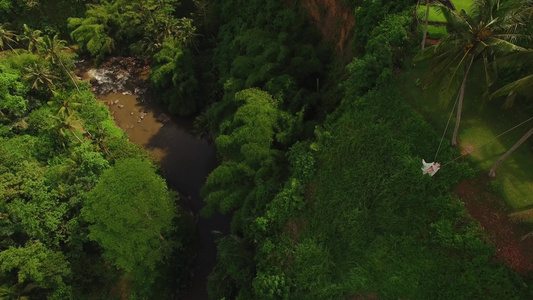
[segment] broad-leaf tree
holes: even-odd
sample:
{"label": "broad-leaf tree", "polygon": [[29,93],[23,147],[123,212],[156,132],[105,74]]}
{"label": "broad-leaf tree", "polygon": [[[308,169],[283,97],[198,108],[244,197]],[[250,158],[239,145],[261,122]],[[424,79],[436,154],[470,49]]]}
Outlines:
{"label": "broad-leaf tree", "polygon": [[[18,283],[26,287],[20,291],[24,294],[25,290],[29,293],[33,289],[56,289],[56,299],[64,299],[73,296],[66,294],[60,295],[60,290],[68,290],[64,281],[70,276],[71,272],[70,268],[65,256],[62,252],[54,251],[48,248],[39,241],[33,241],[29,240],[24,247],[10,247],[0,253],[0,272],[6,274],[12,272],[17,272]],[[22,297],[17,299],[23,299]]]}
{"label": "broad-leaf tree", "polygon": [[177,38],[167,38],[163,43],[161,48],[153,57],[153,66],[149,78],[154,87],[163,91],[163,101],[169,105],[169,111],[173,113],[177,113],[181,115],[189,115],[196,112],[199,105],[195,101],[194,94],[198,88],[198,84],[193,67],[194,59],[190,51]]}
{"label": "broad-leaf tree", "polygon": [[236,93],[234,101],[236,105],[240,105],[228,119],[222,123],[220,135],[214,140],[223,159],[222,164],[210,174],[202,190],[206,200],[206,207],[202,210],[207,215],[219,212],[226,214],[239,210],[247,202],[252,205],[255,192],[252,192],[258,182],[266,182],[279,176],[277,166],[281,153],[276,147],[290,142],[294,127],[293,122],[300,120],[277,108],[278,104],[269,93],[253,88]]}
{"label": "broad-leaf tree", "polygon": [[27,111],[28,102],[24,97],[28,87],[21,81],[20,74],[14,70],[3,65],[0,65],[0,115],[11,120],[22,117]]}
{"label": "broad-leaf tree", "polygon": [[95,188],[88,194],[81,215],[90,223],[89,230],[89,238],[97,242],[104,250],[104,257],[118,268],[134,274],[144,274],[148,278],[153,275],[154,268],[165,259],[172,247],[167,234],[171,233],[173,220],[177,215],[174,199],[169,192],[163,179],[155,173],[155,170],[148,161],[136,159],[125,159],[117,161],[115,165],[104,172]]}
{"label": "broad-leaf tree", "polygon": [[484,97],[488,97],[488,89],[493,82],[493,70],[489,64],[495,59],[511,52],[525,50],[514,43],[523,36],[517,31],[528,22],[531,15],[531,7],[526,5],[526,1],[518,0],[475,0],[469,14],[464,11],[455,11],[443,5],[436,6],[446,18],[449,35],[443,38],[434,46],[425,49],[418,58],[432,58],[432,69],[429,75],[430,81],[437,85],[443,97],[448,99],[456,93],[457,83],[461,82],[458,95],[456,120],[451,142],[453,146],[457,145],[457,135],[460,124],[465,93],[470,73],[474,64],[479,63],[483,69],[485,80],[484,84],[485,88]]}

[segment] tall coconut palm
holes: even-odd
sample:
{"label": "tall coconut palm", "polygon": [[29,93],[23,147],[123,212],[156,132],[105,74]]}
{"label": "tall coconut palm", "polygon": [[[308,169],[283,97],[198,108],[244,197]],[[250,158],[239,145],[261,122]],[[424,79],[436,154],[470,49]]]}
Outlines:
{"label": "tall coconut palm", "polygon": [[65,137],[68,132],[73,136],[82,144],[82,140],[75,134],[75,131],[81,132],[85,132],[82,125],[81,121],[76,117],[75,113],[67,108],[66,106],[61,107],[56,116],[52,117],[59,122],[57,124],[55,127],[59,132],[61,137]]}
{"label": "tall coconut palm", "polygon": [[23,79],[31,84],[31,89],[39,90],[43,84],[52,94],[54,93],[53,88],[54,84],[54,80],[59,78],[53,74],[49,67],[43,64],[33,63],[25,68],[25,73]]}
{"label": "tall coconut palm", "polygon": [[98,125],[97,130],[97,131],[92,134],[88,131],[87,132],[87,133],[91,139],[95,141],[97,145],[98,145],[104,150],[106,154],[110,155],[110,153],[106,145],[105,146],[105,141],[108,136],[106,130],[102,128]]}
{"label": "tall coconut palm", "polygon": [[432,69],[429,75],[430,81],[437,85],[443,98],[450,99],[452,95],[456,93],[459,82],[461,82],[459,89],[455,126],[451,142],[453,146],[457,145],[457,135],[460,124],[465,93],[471,69],[475,63],[479,63],[482,67],[485,79],[483,96],[488,98],[489,94],[488,89],[493,82],[494,71],[490,63],[500,56],[516,51],[526,51],[515,44],[518,39],[528,37],[517,32],[520,28],[524,26],[531,17],[532,9],[525,0],[474,0],[469,14],[464,11],[458,12],[440,4],[435,5],[445,17],[447,21],[448,35],[442,39],[435,45],[427,48],[419,55],[417,60],[432,58]]}
{"label": "tall coconut palm", "polygon": [[426,0],[426,8],[425,19],[423,35],[423,39],[421,45],[421,49],[424,50],[426,42],[427,36],[429,19],[430,5],[430,0]]}
{"label": "tall coconut palm", "polygon": [[501,156],[498,160],[492,167],[490,170],[488,175],[493,178],[496,177],[496,171],[497,169],[503,162],[505,160],[520,146],[528,139],[533,135],[533,127],[520,138],[506,153]]}
{"label": "tall coconut palm", "polygon": [[42,55],[44,59],[49,60],[53,64],[59,64],[72,81],[78,91],[79,91],[79,87],[76,80],[69,69],[65,65],[62,59],[61,55],[63,51],[67,49],[66,42],[67,41],[59,39],[57,34],[51,38],[47,35],[40,39],[39,40],[38,48],[38,52]]}
{"label": "tall coconut palm", "polygon": [[4,47],[7,45],[12,51],[16,53],[12,47],[11,47],[10,43],[16,43],[15,39],[17,35],[15,31],[9,30],[8,28],[10,24],[8,23],[3,23],[5,24],[0,24],[0,50],[4,52]]}

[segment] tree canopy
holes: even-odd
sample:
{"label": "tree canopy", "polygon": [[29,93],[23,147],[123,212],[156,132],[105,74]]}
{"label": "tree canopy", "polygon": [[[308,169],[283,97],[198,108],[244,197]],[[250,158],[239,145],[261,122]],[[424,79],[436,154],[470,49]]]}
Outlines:
{"label": "tree canopy", "polygon": [[177,216],[173,198],[166,187],[165,181],[158,175],[148,161],[135,159],[124,159],[116,162],[116,164],[103,173],[94,189],[87,196],[82,212],[84,219],[91,223],[88,237],[101,245],[104,250],[104,257],[120,268],[130,272],[138,270],[152,270],[157,264],[162,262],[170,249],[164,236],[172,231],[172,220]]}

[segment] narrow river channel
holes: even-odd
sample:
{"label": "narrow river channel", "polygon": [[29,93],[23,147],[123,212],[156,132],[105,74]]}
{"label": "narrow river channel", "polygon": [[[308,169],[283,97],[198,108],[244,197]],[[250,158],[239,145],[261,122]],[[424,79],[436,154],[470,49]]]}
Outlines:
{"label": "narrow river channel", "polygon": [[208,299],[206,285],[208,276],[216,262],[216,247],[212,232],[217,231],[227,235],[229,231],[229,218],[220,215],[207,219],[200,217],[199,212],[204,205],[204,201],[200,198],[200,190],[210,172],[215,168],[217,163],[215,146],[204,139],[198,139],[189,132],[192,128],[193,119],[171,117],[166,114],[163,106],[143,88],[148,70],[146,66],[140,61],[127,58],[120,59],[114,58],[97,69],[91,68],[92,62],[82,62],[78,64],[78,75],[92,84],[95,97],[107,105],[116,123],[128,136],[131,141],[142,146],[153,154],[161,164],[168,186],[179,192],[181,196],[190,198],[190,208],[196,217],[197,221],[198,247],[195,260],[194,268],[191,272],[192,280],[188,288],[179,299],[188,300],[201,300]]}

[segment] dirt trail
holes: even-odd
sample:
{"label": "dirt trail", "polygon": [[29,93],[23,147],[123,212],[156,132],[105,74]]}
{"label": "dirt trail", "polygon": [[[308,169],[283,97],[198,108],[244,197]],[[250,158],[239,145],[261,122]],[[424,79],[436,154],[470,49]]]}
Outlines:
{"label": "dirt trail", "polygon": [[314,26],[318,28],[325,40],[335,45],[335,51],[342,62],[343,61],[347,61],[351,59],[352,55],[350,48],[350,44],[352,39],[354,23],[354,9],[343,3],[339,0],[301,0],[301,6],[308,11],[311,20]]}
{"label": "dirt trail", "polygon": [[521,241],[521,237],[524,233],[520,225],[511,221],[507,215],[509,213],[506,208],[502,207],[502,202],[490,189],[487,176],[478,174],[477,178],[470,180],[465,180],[458,185],[455,190],[462,200],[471,216],[479,222],[484,230],[490,234],[491,238],[490,242],[496,247],[496,259],[503,262],[511,268],[519,273],[524,274],[529,271],[533,271],[533,239],[529,238]]}

